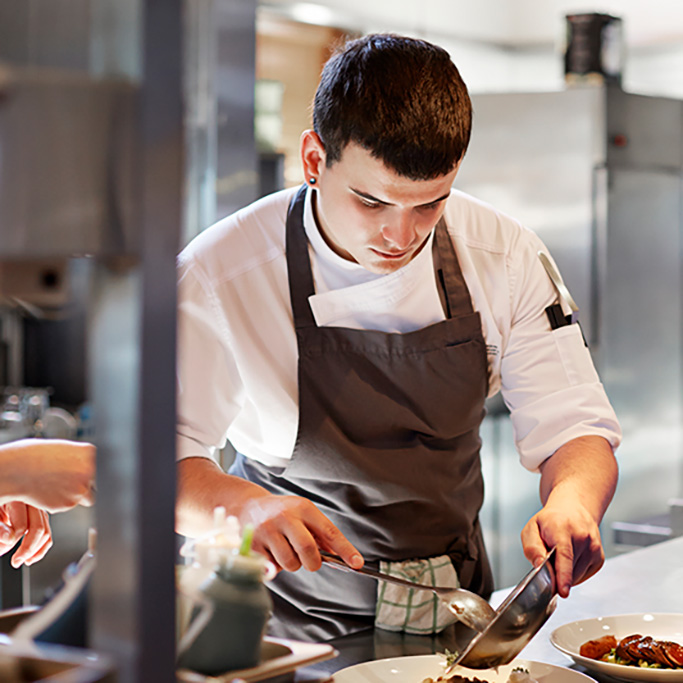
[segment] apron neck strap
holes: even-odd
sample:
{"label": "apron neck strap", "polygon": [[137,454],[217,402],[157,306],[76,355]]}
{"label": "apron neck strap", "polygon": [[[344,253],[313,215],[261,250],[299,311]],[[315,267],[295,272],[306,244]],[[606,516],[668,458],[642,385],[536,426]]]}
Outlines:
{"label": "apron neck strap", "polygon": [[446,318],[452,318],[474,313],[469,291],[462,273],[452,240],[449,235],[443,215],[435,227],[435,238],[433,244],[433,252],[434,262],[438,264],[437,273],[438,278],[437,285],[442,287],[445,295],[446,305]]}
{"label": "apron neck strap", "polygon": [[286,223],[286,253],[290,294],[295,328],[315,327],[315,321],[308,300],[309,296],[315,293],[314,283],[308,250],[308,243],[303,223],[304,210],[307,186],[303,184],[289,205]]}

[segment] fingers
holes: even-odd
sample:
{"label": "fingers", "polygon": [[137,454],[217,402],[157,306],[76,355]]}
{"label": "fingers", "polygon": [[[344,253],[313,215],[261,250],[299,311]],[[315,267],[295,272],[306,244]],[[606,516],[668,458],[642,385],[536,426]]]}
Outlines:
{"label": "fingers", "polygon": [[525,555],[534,567],[538,567],[548,553],[549,548],[555,547],[555,556],[553,562],[555,573],[556,590],[561,597],[567,597],[572,584],[573,570],[573,549],[570,534],[560,532],[558,529],[550,529],[549,525],[543,525],[542,513],[539,513],[532,518],[523,529],[521,536]]}
{"label": "fingers", "polygon": [[312,507],[311,513],[306,522],[305,529],[305,534],[295,536],[293,544],[302,561],[303,566],[310,571],[316,571],[322,566],[322,560],[318,549],[322,549],[337,555],[349,565],[354,568],[359,568],[363,566],[364,560],[361,554],[332,522],[315,507],[311,503]]}
{"label": "fingers", "polygon": [[318,544],[321,549],[326,550],[335,554],[342,558],[350,567],[358,569],[362,567],[364,563],[364,559],[359,551],[350,543],[337,527],[323,516],[324,522],[317,529],[315,533]]}
{"label": "fingers", "polygon": [[524,528],[522,532],[522,541],[525,555],[534,567],[538,567],[546,557],[550,548],[555,547],[555,556],[553,562],[555,573],[556,590],[561,597],[567,597],[572,584],[573,553],[571,544],[561,543],[554,540],[549,541],[547,547],[538,524],[538,516],[535,516]]}
{"label": "fingers", "polygon": [[77,502],[80,505],[84,507],[92,507],[95,502],[95,494],[96,490],[94,484],[91,483],[87,490]]}
{"label": "fingers", "polygon": [[14,568],[18,568],[24,564],[29,566],[42,559],[52,545],[52,536],[47,513],[34,507],[18,504],[16,509],[13,514],[13,525],[17,534],[23,534],[23,538],[19,547],[12,557],[11,563]]}
{"label": "fingers", "polygon": [[604,554],[600,538],[599,529],[592,519],[585,515],[578,515],[571,517],[565,514],[557,515],[544,509],[532,518],[522,531],[522,539],[525,555],[534,566],[538,566],[547,553],[547,549],[555,547],[555,557],[553,561],[557,591],[561,597],[568,597],[571,587],[585,580],[597,572],[604,562]]}
{"label": "fingers", "polygon": [[556,584],[559,595],[564,598],[568,597],[573,581],[573,577],[574,555],[571,543],[563,543],[556,546],[554,562]]}
{"label": "fingers", "polygon": [[305,536],[305,528],[298,532],[298,527],[303,527],[301,520],[302,515],[300,499],[293,497],[268,495],[251,500],[245,505],[245,509],[241,518],[242,525],[250,524],[254,527],[253,544],[254,551],[260,552],[273,561],[277,568],[295,572],[302,566],[302,562],[290,539],[299,536]]}
{"label": "fingers", "polygon": [[547,555],[548,551],[541,537],[539,528],[536,523],[536,518],[534,517],[525,526],[522,531],[521,536],[522,543],[525,556],[534,567],[539,566]]}
{"label": "fingers", "polygon": [[26,566],[31,566],[43,558],[52,547],[54,542],[52,536],[50,532],[46,538],[42,546],[41,546],[35,551],[30,559],[25,562]]}
{"label": "fingers", "polygon": [[567,597],[572,586],[579,584],[594,575],[604,565],[604,553],[599,538],[574,536],[566,543],[557,546],[555,561],[556,578],[559,594],[563,597]]}
{"label": "fingers", "polygon": [[288,571],[296,571],[302,567],[310,571],[315,571],[321,567],[321,560],[318,550],[318,545],[312,531],[319,522],[318,515],[323,516],[307,501],[298,502],[288,501],[287,505],[258,526],[255,530],[255,536],[273,558],[277,566]]}
{"label": "fingers", "polygon": [[19,538],[12,527],[0,521],[0,556],[5,554],[14,547]]}
{"label": "fingers", "polygon": [[254,549],[264,554],[267,558],[271,560],[278,570],[282,569],[293,572],[301,568],[302,563],[297,553],[286,537],[279,532],[275,531],[268,534],[267,545],[259,545],[254,542]]}
{"label": "fingers", "polygon": [[279,573],[283,568],[277,561],[267,548],[264,547],[255,542],[254,542],[252,547],[254,551],[259,553],[262,555],[275,567],[276,573]]}
{"label": "fingers", "polygon": [[264,554],[279,568],[294,572],[302,567],[310,571],[317,571],[322,565],[319,547],[339,555],[351,566],[358,567],[363,566],[363,559],[358,551],[314,504],[306,499],[295,496],[268,496],[260,497],[251,501],[247,505],[240,521],[254,525],[254,549]]}
{"label": "fingers", "polygon": [[583,546],[579,549],[575,548],[574,555],[573,580],[573,585],[576,585],[586,580],[598,572],[603,565],[605,558],[603,549],[599,539],[587,539]]}

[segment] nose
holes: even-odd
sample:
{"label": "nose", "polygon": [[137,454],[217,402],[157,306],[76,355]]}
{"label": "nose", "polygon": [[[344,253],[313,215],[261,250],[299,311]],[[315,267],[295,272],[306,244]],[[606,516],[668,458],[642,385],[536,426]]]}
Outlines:
{"label": "nose", "polygon": [[390,225],[386,225],[382,227],[381,233],[385,243],[395,251],[402,251],[408,248],[414,243],[416,232],[413,219],[409,212],[401,212]]}

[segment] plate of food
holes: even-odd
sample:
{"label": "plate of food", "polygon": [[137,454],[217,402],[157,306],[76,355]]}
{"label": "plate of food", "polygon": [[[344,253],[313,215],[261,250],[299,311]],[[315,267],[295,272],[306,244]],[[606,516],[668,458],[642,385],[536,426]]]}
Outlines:
{"label": "plate of food", "polygon": [[440,654],[432,654],[391,658],[361,663],[341,670],[334,674],[333,683],[595,683],[587,675],[570,669],[528,660],[518,659],[496,669],[470,669],[458,666],[446,676],[444,672],[449,664],[449,656]]}
{"label": "plate of food", "polygon": [[556,628],[550,636],[551,643],[559,650],[590,671],[629,681],[651,681],[657,683],[683,683],[683,614],[650,614],[644,613],[609,616],[575,621]]}

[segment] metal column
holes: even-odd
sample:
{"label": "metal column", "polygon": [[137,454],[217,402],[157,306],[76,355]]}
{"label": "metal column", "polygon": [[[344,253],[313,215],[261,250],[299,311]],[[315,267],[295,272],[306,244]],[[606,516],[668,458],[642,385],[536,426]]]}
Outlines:
{"label": "metal column", "polygon": [[92,631],[94,649],[112,654],[119,665],[119,680],[140,683],[175,680],[175,590],[174,577],[175,543],[174,530],[175,508],[175,257],[179,243],[182,206],[181,0],[146,0],[141,3],[142,68],[140,97],[139,160],[140,251],[132,267],[116,258],[101,263],[96,274],[96,298],[92,318],[92,382],[98,440],[98,566],[94,583]]}
{"label": "metal column", "polygon": [[[0,248],[3,261],[29,265],[33,259],[52,257],[79,263],[87,269],[87,343],[88,393],[94,408],[94,440],[98,448],[96,517],[98,532],[97,567],[91,588],[90,648],[112,655],[121,683],[151,683],[175,679],[175,456],[175,258],[180,242],[183,187],[183,130],[181,88],[182,0],[14,0],[0,4],[0,39],[9,34],[10,42],[0,41],[0,61],[8,64],[0,81]],[[41,40],[41,36],[72,35],[73,42]]]}

